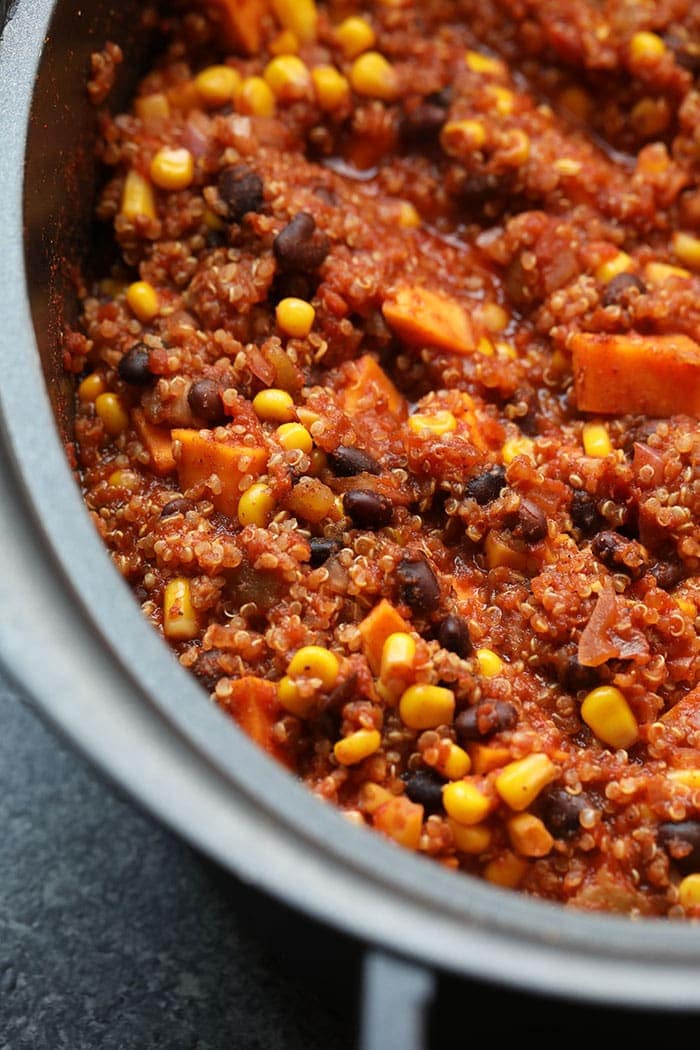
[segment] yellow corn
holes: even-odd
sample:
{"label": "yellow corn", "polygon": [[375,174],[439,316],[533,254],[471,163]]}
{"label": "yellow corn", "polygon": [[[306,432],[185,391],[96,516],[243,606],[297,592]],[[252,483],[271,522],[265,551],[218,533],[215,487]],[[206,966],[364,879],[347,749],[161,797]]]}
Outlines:
{"label": "yellow corn", "polygon": [[454,693],[449,689],[435,685],[423,684],[416,684],[408,687],[402,695],[399,704],[400,717],[405,725],[413,729],[427,729],[451,723],[453,719],[455,702]]}
{"label": "yellow corn", "polygon": [[557,775],[558,769],[546,753],[534,752],[522,758],[508,764],[495,779],[495,787],[503,801],[512,809],[518,811],[524,810],[532,803],[539,793]]}
{"label": "yellow corn", "polygon": [[160,188],[171,191],[178,191],[186,188],[192,183],[194,176],[194,157],[188,149],[163,147],[155,154],[150,167],[150,175],[152,182]]}
{"label": "yellow corn", "polygon": [[134,111],[137,117],[144,120],[152,118],[166,118],[170,116],[170,106],[167,96],[161,92],[156,92],[145,96],[141,96],[136,99],[134,103]]}
{"label": "yellow corn", "polygon": [[282,424],[277,428],[276,433],[277,438],[280,444],[285,450],[289,451],[298,449],[308,455],[313,449],[313,440],[307,429],[297,422],[287,422]]}
{"label": "yellow corn", "polygon": [[422,221],[419,213],[413,204],[409,201],[401,201],[398,206],[398,213],[397,217],[399,227],[405,229],[410,229],[419,227]]}
{"label": "yellow corn", "polygon": [[450,827],[456,849],[460,852],[472,855],[478,855],[483,853],[488,849],[491,842],[492,832],[488,826],[483,824],[471,825],[461,824],[452,819],[448,818],[448,823]]}
{"label": "yellow corn", "polygon": [[98,396],[106,391],[106,385],[104,379],[97,373],[92,373],[84,378],[78,386],[78,396],[81,401],[86,402],[94,402]]}
{"label": "yellow corn", "polygon": [[527,456],[531,458],[534,456],[534,440],[524,436],[509,438],[502,446],[502,459],[504,464],[509,465],[517,456]]}
{"label": "yellow corn", "polygon": [[591,457],[604,458],[612,452],[613,448],[606,425],[599,423],[587,423],[583,425],[582,436],[582,441],[585,454]]}
{"label": "yellow corn", "polygon": [[230,66],[221,64],[206,67],[193,80],[201,101],[205,106],[215,108],[232,101],[241,85],[242,79],[237,70]]}
{"label": "yellow corn", "polygon": [[305,300],[293,297],[288,297],[280,301],[276,308],[276,318],[278,326],[283,333],[294,338],[304,338],[309,335],[315,321],[315,308]]}
{"label": "yellow corn", "polygon": [[270,117],[274,115],[276,106],[275,97],[270,87],[262,77],[256,76],[251,76],[244,79],[236,95],[235,101],[237,110],[244,114],[262,117]]}
{"label": "yellow corn", "polygon": [[295,33],[290,30],[282,30],[270,41],[269,48],[269,52],[273,55],[296,54],[299,50],[300,43]]}
{"label": "yellow corn", "polygon": [[374,46],[376,39],[376,35],[373,28],[364,18],[357,16],[349,16],[335,29],[335,37],[343,52],[344,56],[348,59],[353,59],[363,52],[368,50]]}
{"label": "yellow corn", "polygon": [[686,616],[694,620],[697,614],[697,608],[695,604],[692,600],[681,597],[678,597],[674,599],[681,612]]}
{"label": "yellow corn", "polygon": [[399,87],[398,78],[395,70],[383,55],[376,51],[367,51],[354,60],[350,73],[350,82],[353,89],[357,94],[386,101],[391,101],[396,98]]}
{"label": "yellow corn", "polygon": [[308,42],[315,39],[317,26],[318,14],[314,0],[272,0],[272,7],[275,15],[283,29],[293,32],[300,42]]}
{"label": "yellow corn", "polygon": [[644,273],[646,281],[652,285],[658,285],[663,284],[671,278],[690,279],[692,276],[691,272],[684,268],[675,266],[661,262],[650,262],[645,267]]}
{"label": "yellow corn", "polygon": [[447,410],[437,410],[431,413],[416,413],[409,417],[408,424],[411,430],[418,434],[427,431],[436,436],[440,436],[456,430],[457,422],[453,413]]}
{"label": "yellow corn", "polygon": [[694,908],[700,905],[700,873],[692,873],[683,878],[678,887],[679,902],[683,908]]}
{"label": "yellow corn", "polygon": [[450,743],[448,752],[446,757],[441,759],[436,763],[436,767],[441,774],[451,781],[456,781],[460,780],[470,772],[471,766],[471,760],[469,754],[457,744]]}
{"label": "yellow corn", "polygon": [[467,50],[465,54],[465,61],[468,67],[473,71],[481,74],[490,75],[502,75],[504,72],[504,65],[500,60],[474,50]]}
{"label": "yellow corn", "polygon": [[337,680],[340,668],[339,660],[334,653],[324,647],[316,645],[309,645],[298,650],[290,661],[287,674],[293,678],[305,677],[321,679],[323,689],[329,689],[333,687]]}
{"label": "yellow corn", "polygon": [[275,506],[274,496],[270,488],[262,482],[257,482],[250,486],[240,497],[237,509],[237,515],[240,526],[244,526],[252,524],[262,528],[267,525],[273,513]]}
{"label": "yellow corn", "polygon": [[382,648],[380,670],[380,679],[386,683],[393,678],[409,679],[413,676],[416,652],[416,644],[414,638],[406,632],[394,632],[387,637]]}
{"label": "yellow corn", "polygon": [[280,704],[286,711],[300,718],[307,718],[314,706],[314,701],[312,697],[303,697],[296,682],[290,676],[284,676],[280,680],[277,687],[277,697]]}
{"label": "yellow corn", "polygon": [[308,97],[312,82],[308,67],[296,54],[277,55],[271,59],[266,66],[262,76],[276,98],[281,101],[290,101]]}
{"label": "yellow corn", "polygon": [[502,331],[508,326],[509,320],[509,316],[507,312],[500,304],[493,302],[487,302],[482,305],[480,312],[480,318],[485,328],[492,334],[496,334]]}
{"label": "yellow corn", "polygon": [[142,323],[148,323],[159,313],[160,305],[157,290],[147,281],[137,281],[132,283],[127,287],[125,295],[126,301],[134,314]]}
{"label": "yellow corn", "polygon": [[507,851],[485,864],[483,871],[484,878],[493,884],[506,888],[514,889],[519,886],[527,870],[528,865],[526,860],[509,851]]}
{"label": "yellow corn", "polygon": [[615,276],[623,272],[628,272],[632,266],[633,260],[627,253],[620,251],[616,255],[597,266],[594,272],[597,279],[603,283],[607,283]]}
{"label": "yellow corn", "polygon": [[319,65],[312,70],[311,76],[318,103],[321,109],[328,112],[338,109],[346,103],[350,94],[350,85],[346,77],[341,74],[333,65]]}
{"label": "yellow corn", "polygon": [[674,769],[669,771],[667,775],[669,780],[683,785],[693,790],[700,789],[700,769]]}
{"label": "yellow corn", "polygon": [[334,754],[337,761],[342,765],[355,765],[376,752],[381,744],[381,734],[376,730],[361,729],[354,732],[336,743],[334,747]]}
{"label": "yellow corn", "polygon": [[472,119],[465,119],[456,121],[449,121],[443,127],[440,134],[440,143],[445,153],[451,156],[457,156],[466,152],[480,149],[486,141],[486,130],[482,122]]}
{"label": "yellow corn", "polygon": [[657,59],[663,55],[666,50],[666,46],[662,38],[654,33],[646,31],[641,31],[634,34],[630,42],[630,57],[635,61],[644,61]]}
{"label": "yellow corn", "polygon": [[117,436],[127,428],[129,421],[129,416],[118,395],[111,392],[105,392],[98,395],[95,400],[95,408],[98,416],[102,421],[105,431],[111,436]]}
{"label": "yellow corn", "polygon": [[494,101],[497,112],[503,116],[509,115],[513,110],[515,101],[515,97],[512,91],[500,85],[489,85],[487,90],[489,94]]}
{"label": "yellow corn", "polygon": [[132,220],[142,217],[154,219],[157,215],[154,195],[151,183],[136,171],[130,170],[126,175],[123,187],[120,208],[121,214]]}
{"label": "yellow corn", "polygon": [[184,641],[193,639],[197,634],[199,629],[196,611],[192,605],[190,581],[185,578],[175,578],[166,585],[163,601],[163,630],[166,637],[175,641]]}
{"label": "yellow corn", "polygon": [[[304,476],[294,487],[287,500],[287,506],[291,514],[304,520],[314,523],[319,523],[330,516],[335,517],[334,510],[336,506],[336,496],[329,487],[316,478]],[[342,504],[340,504],[341,513],[342,517]]]}
{"label": "yellow corn", "polygon": [[486,677],[492,677],[499,674],[503,668],[503,661],[493,650],[486,648],[479,648],[476,653],[476,657],[480,674]]}
{"label": "yellow corn", "polygon": [[291,395],[285,390],[274,388],[268,388],[255,395],[252,404],[255,413],[261,420],[282,423],[293,421],[295,417],[294,401]]}
{"label": "yellow corn", "polygon": [[681,261],[695,269],[700,268],[700,238],[686,232],[680,231],[676,231],[673,236],[672,242],[674,251],[676,255]]}
{"label": "yellow corn", "polygon": [[480,824],[488,815],[493,808],[493,801],[480,790],[476,783],[468,780],[458,780],[445,785],[442,790],[444,808],[449,816],[459,824],[468,825]]}
{"label": "yellow corn", "polygon": [[124,488],[131,491],[135,491],[139,488],[140,482],[140,477],[135,471],[127,469],[117,469],[107,478],[109,486]]}
{"label": "yellow corn", "polygon": [[517,854],[527,857],[544,857],[551,851],[555,841],[541,819],[532,814],[524,812],[510,818],[507,822],[507,829],[511,844]]}
{"label": "yellow corn", "polygon": [[638,725],[633,713],[621,691],[613,686],[601,686],[588,693],[581,706],[581,717],[597,737],[606,744],[614,748],[624,749],[630,747],[638,738]]}
{"label": "yellow corn", "polygon": [[572,158],[563,157],[555,160],[554,167],[559,174],[566,176],[572,176],[578,174],[582,169],[582,163],[579,161]]}

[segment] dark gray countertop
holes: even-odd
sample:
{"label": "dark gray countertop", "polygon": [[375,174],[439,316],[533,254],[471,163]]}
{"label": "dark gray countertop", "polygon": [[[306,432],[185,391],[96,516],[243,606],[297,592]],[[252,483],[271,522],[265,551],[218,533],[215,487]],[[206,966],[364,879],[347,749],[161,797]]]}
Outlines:
{"label": "dark gray countertop", "polygon": [[52,735],[0,678],[0,1050],[151,1050],[352,1050],[354,1013],[343,1001],[316,997],[308,973],[290,955],[289,945],[281,943],[279,954],[246,923],[237,889],[229,877],[140,812]]}

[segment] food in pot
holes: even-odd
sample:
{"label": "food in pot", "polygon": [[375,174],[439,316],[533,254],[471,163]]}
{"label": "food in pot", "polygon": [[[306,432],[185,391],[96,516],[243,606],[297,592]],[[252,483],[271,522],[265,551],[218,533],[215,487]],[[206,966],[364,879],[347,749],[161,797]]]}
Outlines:
{"label": "food in pot", "polygon": [[100,111],[99,157],[107,173],[97,208],[101,269],[83,280],[80,323],[63,341],[66,367],[78,380],[74,464],[94,523],[147,618],[222,711],[321,799],[408,850],[500,886],[579,909],[689,919],[700,917],[700,475],[700,11],[686,0],[621,4],[562,0],[376,0],[361,6],[300,0],[196,0],[170,6],[157,22],[161,50],[127,112],[111,112],[109,86],[119,75],[119,49],[110,44],[94,61],[91,93]]}

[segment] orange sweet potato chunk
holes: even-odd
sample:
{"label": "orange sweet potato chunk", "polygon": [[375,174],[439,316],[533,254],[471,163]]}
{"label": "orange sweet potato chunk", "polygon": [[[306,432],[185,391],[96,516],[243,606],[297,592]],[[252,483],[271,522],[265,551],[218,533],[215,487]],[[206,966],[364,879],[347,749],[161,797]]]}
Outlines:
{"label": "orange sweet potato chunk", "polygon": [[411,626],[391,603],[387,599],[382,599],[359,624],[359,630],[362,640],[363,650],[373,673],[378,674],[380,669],[382,652],[384,643],[390,634],[398,632],[411,632]]}
{"label": "orange sweet potato chunk", "polygon": [[378,807],[373,816],[373,827],[391,838],[398,844],[406,848],[416,850],[419,845],[424,813],[423,806],[412,802],[404,796],[396,796]]}
{"label": "orange sweet potato chunk", "polygon": [[434,347],[461,354],[467,354],[473,351],[476,345],[470,317],[464,307],[457,301],[419,286],[404,286],[392,293],[384,302],[382,309],[385,320],[401,339],[410,344]]}
{"label": "orange sweet potato chunk", "polygon": [[153,472],[159,476],[165,476],[173,472],[176,466],[172,448],[172,440],[170,428],[152,424],[146,420],[142,409],[133,409],[132,416],[135,429],[140,440],[150,457],[150,465]]}
{"label": "orange sweet potato chunk", "polygon": [[396,420],[403,420],[407,414],[407,407],[405,399],[381,367],[371,355],[365,354],[352,363],[350,383],[341,392],[340,398],[343,409],[351,417],[360,415],[370,406],[375,409],[382,407]]}
{"label": "orange sweet potato chunk", "polygon": [[262,25],[263,19],[270,6],[267,0],[215,0],[215,6],[221,8],[223,28],[226,35],[228,44],[241,47],[247,54],[254,55],[259,51],[262,38]]}
{"label": "orange sweet potato chunk", "polygon": [[251,675],[230,681],[231,693],[225,700],[220,701],[222,707],[227,711],[246,734],[269,754],[289,766],[289,758],[274,739],[273,728],[284,712],[278,703],[275,683]]}
{"label": "orange sweet potato chunk", "polygon": [[268,450],[257,446],[246,446],[215,440],[211,432],[192,429],[173,429],[172,439],[178,443],[178,451],[175,458],[181,488],[184,492],[198,484],[206,483],[213,473],[221,480],[221,493],[210,490],[207,494],[218,511],[235,518],[241,493],[239,485],[242,479],[247,475],[257,476],[263,472],[267,462]]}
{"label": "orange sweet potato chunk", "polygon": [[578,333],[571,340],[576,403],[580,411],[607,414],[639,413],[657,417],[678,414],[700,416],[700,346],[686,335],[642,335],[634,333],[621,335]]}

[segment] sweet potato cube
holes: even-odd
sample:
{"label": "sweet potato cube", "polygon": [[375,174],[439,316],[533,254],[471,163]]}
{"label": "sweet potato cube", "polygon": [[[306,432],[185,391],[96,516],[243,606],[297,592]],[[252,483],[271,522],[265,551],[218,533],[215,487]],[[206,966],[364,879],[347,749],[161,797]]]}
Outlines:
{"label": "sweet potato cube", "polygon": [[231,694],[224,700],[220,701],[221,706],[227,711],[246,734],[267,752],[285,764],[289,764],[289,758],[276,742],[273,733],[273,728],[284,712],[278,703],[275,683],[253,676],[244,676],[239,679],[230,680]]}
{"label": "sweet potato cube", "polygon": [[476,346],[471,320],[465,308],[457,301],[419,286],[405,286],[398,289],[383,302],[383,314],[386,321],[399,337],[409,344],[434,347],[461,354],[469,354]]}
{"label": "sweet potato cube", "polygon": [[141,409],[134,409],[132,413],[133,423],[139,439],[150,456],[150,465],[153,472],[159,476],[165,476],[173,472],[176,466],[172,448],[172,440],[170,428],[153,424],[147,421]]}
{"label": "sweet potato cube", "polygon": [[[266,449],[258,446],[247,446],[216,440],[210,432],[191,429],[174,429],[171,436],[179,445],[175,458],[181,489],[185,492],[196,485],[203,484],[210,489],[207,495],[218,511],[235,518],[241,493],[240,482],[247,475],[258,476],[265,468],[268,454]],[[215,491],[213,487],[205,485],[212,475],[217,475],[221,484],[221,492]]]}
{"label": "sweet potato cube", "polygon": [[396,796],[378,807],[373,815],[373,827],[378,830],[405,848],[416,850],[419,844],[424,813],[423,806],[412,802],[404,796]]}
{"label": "sweet potato cube", "polygon": [[221,9],[222,17],[222,27],[226,36],[226,43],[230,46],[238,46],[250,55],[254,55],[259,51],[262,38],[262,25],[263,19],[270,6],[267,0],[216,0],[216,5]]}
{"label": "sweet potato cube", "polygon": [[700,345],[685,335],[661,335],[576,333],[571,342],[576,401],[579,411],[606,414],[638,413],[659,417],[681,414],[700,416]]}
{"label": "sweet potato cube", "polygon": [[404,398],[381,367],[371,355],[365,354],[353,363],[350,371],[351,379],[340,395],[342,407],[349,416],[353,417],[364,414],[368,408],[376,409],[383,408],[396,420],[403,420],[407,413],[407,406]]}
{"label": "sweet potato cube", "polygon": [[390,634],[398,632],[411,633],[411,626],[391,603],[383,598],[360,623],[359,628],[364,652],[373,674],[379,674],[384,643]]}

